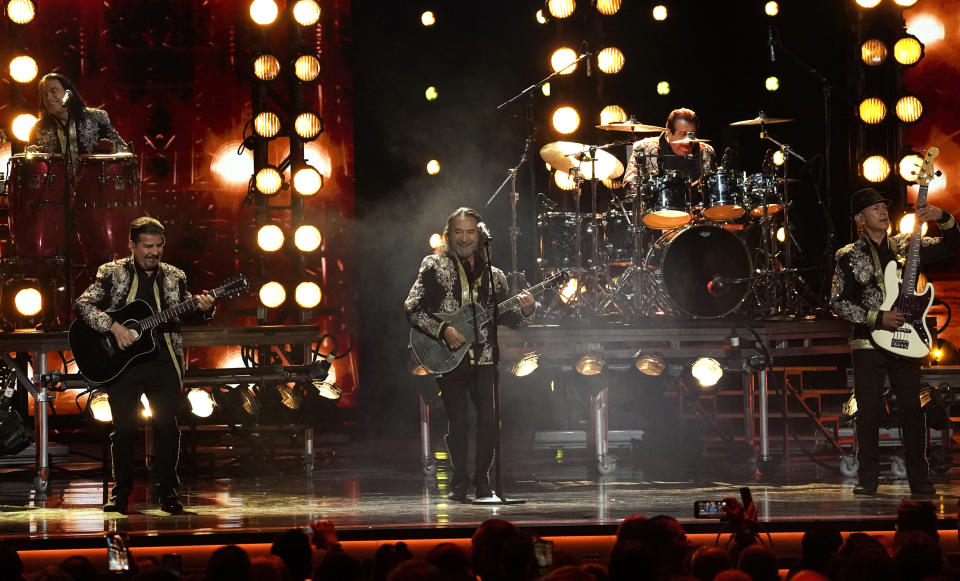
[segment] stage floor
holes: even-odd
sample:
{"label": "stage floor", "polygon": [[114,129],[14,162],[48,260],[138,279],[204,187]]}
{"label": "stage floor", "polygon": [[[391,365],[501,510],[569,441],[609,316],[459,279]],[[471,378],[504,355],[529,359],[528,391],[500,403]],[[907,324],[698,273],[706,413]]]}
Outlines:
{"label": "stage floor", "polygon": [[[101,512],[102,485],[92,465],[75,464],[54,473],[46,503],[34,496],[30,471],[0,475],[0,537],[20,543],[40,539],[67,547],[102,541],[103,532],[117,530],[141,537],[140,545],[152,543],[148,537],[157,536],[156,542],[207,543],[267,541],[280,530],[306,526],[318,519],[334,520],[343,540],[382,538],[431,538],[469,534],[478,523],[497,516],[548,534],[610,534],[621,520],[631,514],[666,514],[678,518],[690,532],[717,532],[719,522],[693,519],[693,501],[737,496],[739,486],[750,486],[762,520],[770,531],[796,531],[812,520],[836,520],[847,530],[882,530],[892,528],[898,503],[910,494],[906,481],[887,478],[874,499],[852,495],[854,480],[842,478],[827,457],[821,465],[805,459],[792,461],[759,478],[749,459],[701,464],[696,467],[639,470],[624,458],[613,475],[600,477],[591,472],[584,451],[569,451],[561,463],[546,453],[506,462],[505,490],[507,498],[525,500],[523,504],[494,506],[452,503],[445,496],[445,475],[425,476],[407,454],[350,454],[347,449],[306,477],[290,462],[281,474],[249,475],[251,469],[224,470],[224,476],[185,477],[181,490],[188,513],[179,517],[164,514],[148,497],[148,489],[138,486],[132,498],[132,514],[125,516]],[[945,477],[938,478],[939,507],[944,528],[955,527],[960,483]],[[395,442],[380,446],[381,450],[399,449]],[[69,475],[86,467],[83,477]],[[201,534],[206,540],[188,539]]]}

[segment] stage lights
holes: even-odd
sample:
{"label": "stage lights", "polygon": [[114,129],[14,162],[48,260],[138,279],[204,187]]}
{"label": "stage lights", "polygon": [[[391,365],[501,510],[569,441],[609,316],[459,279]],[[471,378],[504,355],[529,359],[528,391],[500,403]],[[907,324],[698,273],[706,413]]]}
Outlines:
{"label": "stage lights", "polygon": [[770,76],[765,79],[765,89],[770,92],[774,92],[778,90],[780,86],[778,76]]}
{"label": "stage lights", "polygon": [[294,411],[300,408],[302,404],[302,396],[295,384],[288,383],[277,386],[277,391],[280,397],[282,405],[286,408]]}
{"label": "stage lights", "polygon": [[257,243],[260,249],[266,252],[274,252],[278,250],[283,246],[284,240],[284,234],[280,227],[274,224],[268,224],[261,227],[257,233]]}
{"label": "stage lights", "polygon": [[529,352],[523,356],[512,366],[511,371],[512,374],[517,377],[524,377],[529,375],[535,371],[539,366],[540,354],[536,352]]}
{"label": "stage lights", "polygon": [[544,96],[549,97],[551,94],[551,83],[547,82],[541,86],[541,91]]}
{"label": "stage lights", "polygon": [[571,277],[567,282],[560,290],[558,294],[562,303],[570,303],[576,298],[579,281],[577,277]]}
{"label": "stage lights", "polygon": [[312,112],[304,112],[297,115],[294,126],[296,134],[301,138],[307,141],[315,139],[323,130],[323,120],[316,114]]}
{"label": "stage lights", "polygon": [[878,39],[868,39],[862,43],[860,48],[861,56],[861,61],[868,66],[878,66],[882,64],[887,60],[888,52],[886,45]]}
{"label": "stage lights", "polygon": [[917,3],[917,0],[894,0],[894,3],[902,7],[910,7]]}
{"label": "stage lights", "polygon": [[611,16],[617,13],[621,8],[622,0],[597,0],[596,7],[599,13],[607,16]]}
{"label": "stage lights", "polygon": [[556,185],[562,190],[567,191],[571,191],[576,188],[576,181],[573,175],[565,172],[557,171],[554,174],[554,180]]}
{"label": "stage lights", "polygon": [[553,17],[559,19],[567,18],[572,15],[576,8],[576,4],[575,0],[547,0],[547,6],[548,10]]}
{"label": "stage lights", "polygon": [[624,109],[617,105],[608,105],[601,110],[600,117],[600,123],[605,125],[612,123],[623,122],[627,120],[627,115]]}
{"label": "stage lights", "polygon": [[909,182],[915,182],[919,170],[923,163],[923,159],[918,154],[906,154],[900,161],[898,165],[898,171],[903,180]]}
{"label": "stage lights", "polygon": [[255,0],[250,4],[249,13],[251,18],[257,25],[266,26],[272,24],[276,19],[279,13],[279,9],[275,0]]}
{"label": "stage lights", "polygon": [[141,411],[141,417],[146,418],[152,418],[152,411],[150,403],[145,393],[140,395]]}
{"label": "stage lights", "polygon": [[552,116],[552,123],[554,128],[558,133],[566,135],[574,132],[579,128],[580,122],[580,117],[576,109],[570,106],[563,106],[555,110]]}
{"label": "stage lights", "polygon": [[30,23],[36,17],[36,6],[32,0],[9,0],[6,4],[6,13],[11,22],[22,25]]}
{"label": "stage lights", "polygon": [[436,17],[432,11],[426,11],[421,14],[421,22],[423,26],[428,27],[433,26],[436,22]]}
{"label": "stage lights", "polygon": [[569,75],[576,71],[578,65],[577,60],[579,55],[572,49],[568,47],[562,47],[553,52],[550,60],[553,71],[562,75]]}
{"label": "stage lights", "polygon": [[889,161],[884,157],[880,155],[873,155],[864,160],[861,167],[863,177],[869,181],[874,183],[878,183],[884,181],[889,176],[891,169]]}
{"label": "stage lights", "polygon": [[779,11],[779,6],[778,2],[772,0],[765,3],[764,8],[765,14],[772,17],[778,15]]}
{"label": "stage lights", "polygon": [[295,299],[298,305],[305,309],[311,309],[320,304],[322,297],[322,292],[320,288],[315,282],[309,281],[305,281],[298,284],[295,290]]}
{"label": "stage lights", "polygon": [[437,89],[433,86],[429,86],[425,92],[425,97],[427,101],[434,101],[438,98],[438,94]]}
{"label": "stage lights", "polygon": [[[902,234],[907,233],[912,233],[915,227],[916,217],[915,213],[911,212],[903,215],[898,223],[898,232]],[[921,227],[921,236],[925,236],[928,229],[928,225],[925,221]]]}
{"label": "stage lights", "polygon": [[42,311],[43,305],[42,295],[37,288],[31,286],[19,289],[14,296],[14,304],[15,308],[19,314],[25,317],[32,317],[38,314]]}
{"label": "stage lights", "polygon": [[433,233],[429,238],[428,244],[434,251],[438,250],[443,244],[443,239],[440,233]]}
{"label": "stage lights", "polygon": [[190,411],[194,416],[201,418],[209,418],[215,410],[217,404],[212,395],[207,391],[199,387],[195,387],[188,390],[186,395],[186,399],[189,405]]}
{"label": "stage lights", "polygon": [[707,357],[700,357],[692,363],[689,371],[698,384],[701,389],[708,389],[717,385],[723,375],[723,369],[717,360]]}
{"label": "stage lights", "polygon": [[653,8],[652,13],[654,20],[659,21],[663,21],[667,19],[668,15],[668,11],[665,5],[658,5]]}
{"label": "stage lights", "polygon": [[669,81],[660,81],[657,85],[657,93],[664,96],[669,94],[671,89]]}
{"label": "stage lights", "polygon": [[314,225],[302,225],[296,229],[294,236],[294,243],[298,250],[302,252],[312,252],[321,246],[322,238],[321,233]]}
{"label": "stage lights", "polygon": [[435,159],[431,159],[426,165],[426,170],[429,175],[437,175],[441,171],[441,167],[439,161]]}
{"label": "stage lights", "polygon": [[859,117],[865,123],[873,125],[881,122],[886,118],[887,110],[885,103],[880,98],[871,97],[862,100],[859,105]]}
{"label": "stage lights", "polygon": [[261,286],[258,295],[260,301],[262,305],[268,308],[277,308],[285,302],[286,298],[286,292],[283,285],[275,281],[270,281]]}
{"label": "stage lights", "polygon": [[924,46],[915,36],[909,35],[898,40],[895,44],[893,50],[895,60],[903,66],[911,66],[916,64],[923,56]]}
{"label": "stage lights", "polygon": [[279,117],[276,113],[269,111],[261,111],[254,119],[254,130],[259,136],[267,139],[271,139],[277,136],[281,129],[281,122]]}
{"label": "stage lights", "polygon": [[314,26],[319,20],[321,13],[320,5],[314,0],[297,0],[293,7],[293,16],[295,21],[302,26]]}
{"label": "stage lights", "polygon": [[261,194],[268,195],[273,195],[277,193],[283,184],[283,178],[277,168],[270,166],[266,166],[257,172],[255,178],[255,187]]}
{"label": "stage lights", "polygon": [[313,384],[319,395],[323,398],[336,401],[339,400],[342,394],[342,390],[335,382],[328,380],[313,380]]}
{"label": "stage lights", "polygon": [[776,239],[781,243],[785,242],[786,238],[786,234],[785,229],[782,225],[781,227],[779,227],[776,233]]}
{"label": "stage lights", "polygon": [[920,119],[924,111],[922,102],[916,96],[910,95],[899,98],[895,106],[896,115],[903,123],[913,123]]}
{"label": "stage lights", "polygon": [[535,17],[537,22],[542,25],[547,23],[547,20],[542,9],[538,9],[535,15]]}
{"label": "stage lights", "polygon": [[305,83],[315,81],[318,77],[321,71],[321,66],[319,60],[313,55],[308,54],[299,56],[294,63],[294,73],[298,80]]}
{"label": "stage lights", "polygon": [[38,73],[38,66],[35,60],[31,57],[27,55],[20,55],[13,58],[9,64],[9,73],[11,78],[15,81],[22,84],[32,82],[36,77]]}
{"label": "stage lights", "polygon": [[575,365],[575,369],[580,375],[589,376],[599,375],[603,370],[606,364],[603,354],[598,351],[588,352],[581,356]]}
{"label": "stage lights", "polygon": [[785,162],[785,156],[783,150],[775,150],[772,156],[772,162],[777,166],[782,166]]}
{"label": "stage lights", "polygon": [[293,179],[293,188],[299,194],[306,197],[315,195],[321,188],[323,184],[323,179],[320,173],[313,167],[307,166],[297,170],[294,174]]}
{"label": "stage lights", "polygon": [[856,2],[860,7],[869,9],[877,6],[882,0],[856,0]]}
{"label": "stage lights", "polygon": [[634,365],[637,370],[645,375],[652,376],[660,376],[666,369],[666,362],[661,354],[654,352],[645,352],[641,350],[634,355]]}
{"label": "stage lights", "polygon": [[88,411],[94,420],[98,422],[105,423],[112,422],[112,413],[109,402],[108,393],[100,391],[93,391],[89,397],[87,403],[87,407]]}
{"label": "stage lights", "polygon": [[616,74],[620,72],[624,66],[625,60],[623,52],[619,49],[615,47],[606,47],[597,54],[597,65],[600,70],[607,74]]}
{"label": "stage lights", "polygon": [[272,54],[261,54],[255,59],[253,67],[255,77],[262,81],[273,81],[279,76],[280,70],[280,64],[278,59]]}

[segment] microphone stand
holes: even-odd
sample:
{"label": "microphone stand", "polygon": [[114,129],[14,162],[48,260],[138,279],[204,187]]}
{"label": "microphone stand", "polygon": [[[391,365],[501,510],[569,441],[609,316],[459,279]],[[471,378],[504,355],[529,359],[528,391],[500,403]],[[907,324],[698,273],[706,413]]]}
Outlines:
{"label": "microphone stand", "polygon": [[508,182],[512,184],[511,207],[511,226],[509,230],[509,235],[511,251],[511,262],[512,270],[507,277],[510,294],[519,294],[522,285],[526,286],[525,274],[519,271],[518,266],[517,241],[520,234],[517,218],[517,206],[519,195],[516,185],[517,174],[520,168],[527,160],[533,136],[528,134],[520,160],[517,165],[508,170],[508,175],[486,203],[485,207],[490,205]]}
{"label": "microphone stand", "polygon": [[[64,131],[65,135],[65,148],[64,155],[66,175],[64,182],[64,206],[65,228],[64,266],[65,272],[65,293],[68,303],[67,317],[69,320],[73,302],[73,279],[71,255],[71,242],[74,231],[72,215],[72,209],[75,174],[70,135],[70,128],[74,120],[71,114],[71,108],[68,102],[67,111],[67,119]],[[79,130],[77,133],[79,138]]]}
{"label": "microphone stand", "polygon": [[493,275],[491,247],[489,238],[484,237],[483,242],[485,250],[489,289],[488,300],[491,316],[488,338],[492,352],[493,376],[493,395],[492,399],[494,415],[495,442],[494,446],[493,465],[495,471],[494,488],[494,496],[488,499],[475,499],[472,504],[523,504],[525,500],[508,499],[504,496],[502,479],[501,440],[501,391],[499,367],[500,361],[500,355],[498,334],[499,318],[498,300],[496,294],[496,287]]}

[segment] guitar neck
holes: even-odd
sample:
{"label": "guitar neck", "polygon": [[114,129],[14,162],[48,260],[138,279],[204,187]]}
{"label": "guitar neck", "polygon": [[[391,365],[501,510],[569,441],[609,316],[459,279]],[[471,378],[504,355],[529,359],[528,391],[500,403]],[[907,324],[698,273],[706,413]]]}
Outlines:
{"label": "guitar neck", "polygon": [[[902,281],[902,285],[904,289],[908,289],[912,292],[916,292],[920,249],[922,245],[922,231],[923,223],[916,219],[915,221],[908,249],[906,262],[904,266]],[[922,206],[925,202],[927,195],[928,186],[924,185],[919,188],[916,207]]]}
{"label": "guitar neck", "polygon": [[147,330],[151,329],[161,324],[166,323],[176,317],[189,313],[196,309],[198,302],[197,298],[193,298],[163,310],[140,321],[142,329]]}
{"label": "guitar neck", "polygon": [[[541,293],[556,281],[562,275],[558,274],[551,277],[527,289],[527,292],[535,296]],[[505,312],[519,308],[519,294],[500,302],[497,306],[497,312]],[[480,324],[482,325],[488,322],[492,319],[492,311],[486,311],[480,319]]]}

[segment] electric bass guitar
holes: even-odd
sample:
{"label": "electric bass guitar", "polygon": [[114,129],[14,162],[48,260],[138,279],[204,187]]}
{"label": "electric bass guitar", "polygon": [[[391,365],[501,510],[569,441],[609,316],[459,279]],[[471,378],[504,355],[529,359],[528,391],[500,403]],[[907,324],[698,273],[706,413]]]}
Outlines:
{"label": "electric bass guitar", "polygon": [[[432,373],[447,373],[459,365],[472,345],[486,341],[487,331],[484,327],[492,318],[492,314],[479,304],[474,302],[464,303],[455,313],[436,313],[435,315],[460,332],[466,340],[462,346],[455,350],[450,348],[442,337],[436,339],[416,329],[410,330],[410,345],[415,358],[425,369]],[[565,271],[561,271],[530,288],[526,291],[535,296],[552,286],[562,284],[568,280],[569,274]],[[519,308],[519,294],[498,304],[497,311],[503,313]],[[476,328],[474,324],[474,309],[476,309]]]}
{"label": "electric bass guitar", "polygon": [[[895,331],[875,330],[871,332],[873,342],[882,349],[908,358],[922,358],[928,354],[932,346],[932,337],[926,324],[926,317],[934,298],[934,287],[929,281],[921,293],[917,293],[917,281],[923,224],[915,220],[903,272],[902,280],[898,276],[897,261],[890,261],[886,266],[884,272],[885,297],[880,307],[880,311],[888,311],[896,305],[906,322]],[[919,189],[916,206],[921,207],[926,201],[928,185],[938,174],[933,168],[933,160],[940,153],[937,147],[931,147],[925,154],[917,175]]]}
{"label": "electric bass guitar", "polygon": [[[158,312],[146,301],[135,300],[115,310],[106,312],[112,319],[131,330],[136,339],[132,345],[124,349],[118,347],[111,331],[100,333],[78,318],[72,322],[68,332],[69,343],[80,374],[90,382],[96,384],[106,383],[117,378],[135,361],[153,352],[157,347],[157,329],[159,325],[168,322],[174,318],[194,311],[199,303],[196,297]],[[227,280],[223,285],[207,293],[218,299],[236,297],[248,289],[248,280],[241,275]]]}

